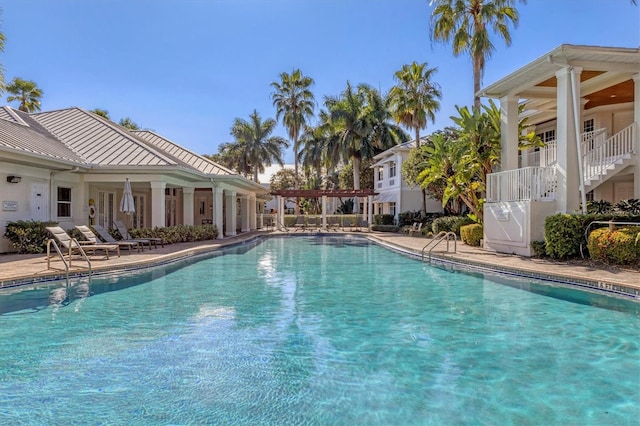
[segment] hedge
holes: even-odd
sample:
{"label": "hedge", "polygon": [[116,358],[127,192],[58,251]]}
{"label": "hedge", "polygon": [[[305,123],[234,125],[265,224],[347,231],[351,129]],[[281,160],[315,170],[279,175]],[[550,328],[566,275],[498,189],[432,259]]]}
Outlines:
{"label": "hedge", "polygon": [[480,246],[480,242],[483,237],[483,226],[480,224],[474,223],[476,224],[465,225],[460,228],[460,233],[462,241],[466,244],[472,246]]}
{"label": "hedge", "polygon": [[634,227],[625,227],[612,230],[608,228],[601,228],[591,232],[588,238],[588,247],[590,255],[592,259],[615,264],[640,264],[640,227],[636,226]]}

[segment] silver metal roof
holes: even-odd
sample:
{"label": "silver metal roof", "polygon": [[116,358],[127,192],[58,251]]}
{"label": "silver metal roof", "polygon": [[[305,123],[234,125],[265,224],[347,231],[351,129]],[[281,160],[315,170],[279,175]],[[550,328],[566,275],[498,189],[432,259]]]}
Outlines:
{"label": "silver metal roof", "polygon": [[97,115],[78,108],[71,108],[40,113],[30,115],[38,122],[80,155],[90,164],[102,166],[174,166],[178,164],[170,157],[142,142],[125,129]]}
{"label": "silver metal roof", "polygon": [[45,130],[34,120],[27,114],[13,109],[9,107],[2,107],[0,110],[0,149],[8,151],[49,158],[54,161],[62,161],[66,163],[74,163],[80,166],[86,166],[84,159],[63,143]]}
{"label": "silver metal roof", "polygon": [[142,139],[146,142],[168,154],[178,161],[189,167],[193,168],[205,174],[220,175],[235,175],[236,173],[200,155],[196,154],[181,146],[149,130],[131,131],[136,136]]}

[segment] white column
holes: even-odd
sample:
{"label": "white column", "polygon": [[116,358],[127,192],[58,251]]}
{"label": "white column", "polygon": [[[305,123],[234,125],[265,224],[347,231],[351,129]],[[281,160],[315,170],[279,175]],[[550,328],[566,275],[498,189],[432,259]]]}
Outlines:
{"label": "white column", "polygon": [[501,164],[500,168],[502,171],[509,170],[513,170],[518,168],[518,141],[519,137],[518,128],[519,119],[518,108],[518,98],[513,96],[507,96],[500,99],[501,135]]}
{"label": "white column", "polygon": [[252,230],[256,230],[257,228],[257,207],[258,209],[256,197],[254,194],[252,194],[248,196],[249,209],[249,229]]}
{"label": "white column", "polygon": [[241,232],[246,233],[244,232],[249,232],[250,228],[249,221],[250,223],[250,217],[249,196],[246,194],[242,194],[240,197],[241,225]]}
{"label": "white column", "polygon": [[636,163],[634,169],[634,198],[640,199],[640,74],[636,74],[633,76],[634,84],[634,116],[635,128],[633,134],[634,139],[633,144],[636,155]]}
{"label": "white column", "polygon": [[165,211],[165,196],[166,182],[150,182],[151,190],[151,228],[160,227],[165,227],[166,212]]}
{"label": "white column", "polygon": [[230,191],[225,191],[225,197],[226,201],[225,205],[226,219],[226,224],[225,237],[229,236],[230,237],[237,235],[236,232],[236,214],[237,210],[236,191]]}
{"label": "white column", "polygon": [[223,210],[223,189],[215,186],[212,188],[213,198],[213,221],[216,226],[218,233],[217,239],[224,239],[223,229],[224,225]]}
{"label": "white column", "polygon": [[367,220],[369,225],[369,228],[370,230],[373,223],[373,197],[374,196],[370,195],[366,198],[368,198],[367,202],[368,206],[368,216]]}
{"label": "white column", "polygon": [[183,225],[194,225],[194,196],[195,188],[190,188],[182,187],[183,199]]}
{"label": "white column", "polygon": [[[577,93],[573,93],[569,68],[562,68],[556,72],[557,84],[557,176],[558,182],[556,198],[556,211],[563,213],[571,213],[578,210],[580,204],[578,152],[576,142],[577,138],[573,106],[573,96],[580,99],[579,86],[577,85]],[[582,69],[575,69],[576,77],[578,79]]]}
{"label": "white column", "polygon": [[327,230],[327,196],[323,194],[322,199],[322,230],[325,231]]}

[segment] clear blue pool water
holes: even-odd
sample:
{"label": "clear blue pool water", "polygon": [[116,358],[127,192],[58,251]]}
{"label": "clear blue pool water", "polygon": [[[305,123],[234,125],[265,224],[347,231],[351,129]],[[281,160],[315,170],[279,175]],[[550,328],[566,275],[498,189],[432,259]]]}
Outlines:
{"label": "clear blue pool water", "polygon": [[430,266],[359,239],[335,237],[315,238],[276,238],[230,250],[225,254],[125,276],[75,282],[65,301],[64,287],[14,290],[0,299],[0,424],[316,424],[453,425],[457,424],[518,425],[637,425],[640,418],[640,315],[637,303],[526,281],[507,281],[475,273],[452,272]]}

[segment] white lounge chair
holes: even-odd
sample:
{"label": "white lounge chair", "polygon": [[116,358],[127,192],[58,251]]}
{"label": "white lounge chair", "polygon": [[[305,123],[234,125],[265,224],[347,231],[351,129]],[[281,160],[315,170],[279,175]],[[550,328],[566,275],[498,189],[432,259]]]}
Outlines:
{"label": "white lounge chair", "polygon": [[[117,244],[121,248],[127,248],[131,254],[132,249],[136,249],[139,253],[142,246],[139,242],[135,241],[126,241],[124,240],[120,241],[116,240],[107,232],[104,233],[109,236],[106,238],[102,235],[99,236],[107,243],[110,244]],[[93,231],[92,229],[85,225],[76,225],[76,229],[78,229],[83,235],[85,239],[93,244],[104,244]],[[81,245],[84,242],[80,241]]]}
{"label": "white lounge chair", "polygon": [[82,251],[87,252],[92,252],[94,256],[98,250],[104,251],[106,259],[109,259],[109,251],[115,251],[120,258],[120,247],[116,244],[96,244],[88,242],[86,244],[82,244],[77,240],[73,238],[62,228],[58,226],[54,227],[46,227],[47,231],[51,234],[53,238],[60,247],[64,254],[68,255],[68,258],[71,259],[72,255]]}
{"label": "white lounge chair", "polygon": [[421,230],[423,224],[420,222],[416,222],[409,230],[409,236],[414,236],[412,235],[416,233],[420,234]]}
{"label": "white lounge chair", "polygon": [[124,240],[133,241],[137,241],[143,244],[148,244],[150,249],[152,243],[156,249],[159,242],[164,248],[164,242],[162,238],[156,238],[152,237],[146,238],[133,238],[129,233],[126,227],[123,222],[117,220],[113,222],[113,223],[116,228],[123,238]]}

